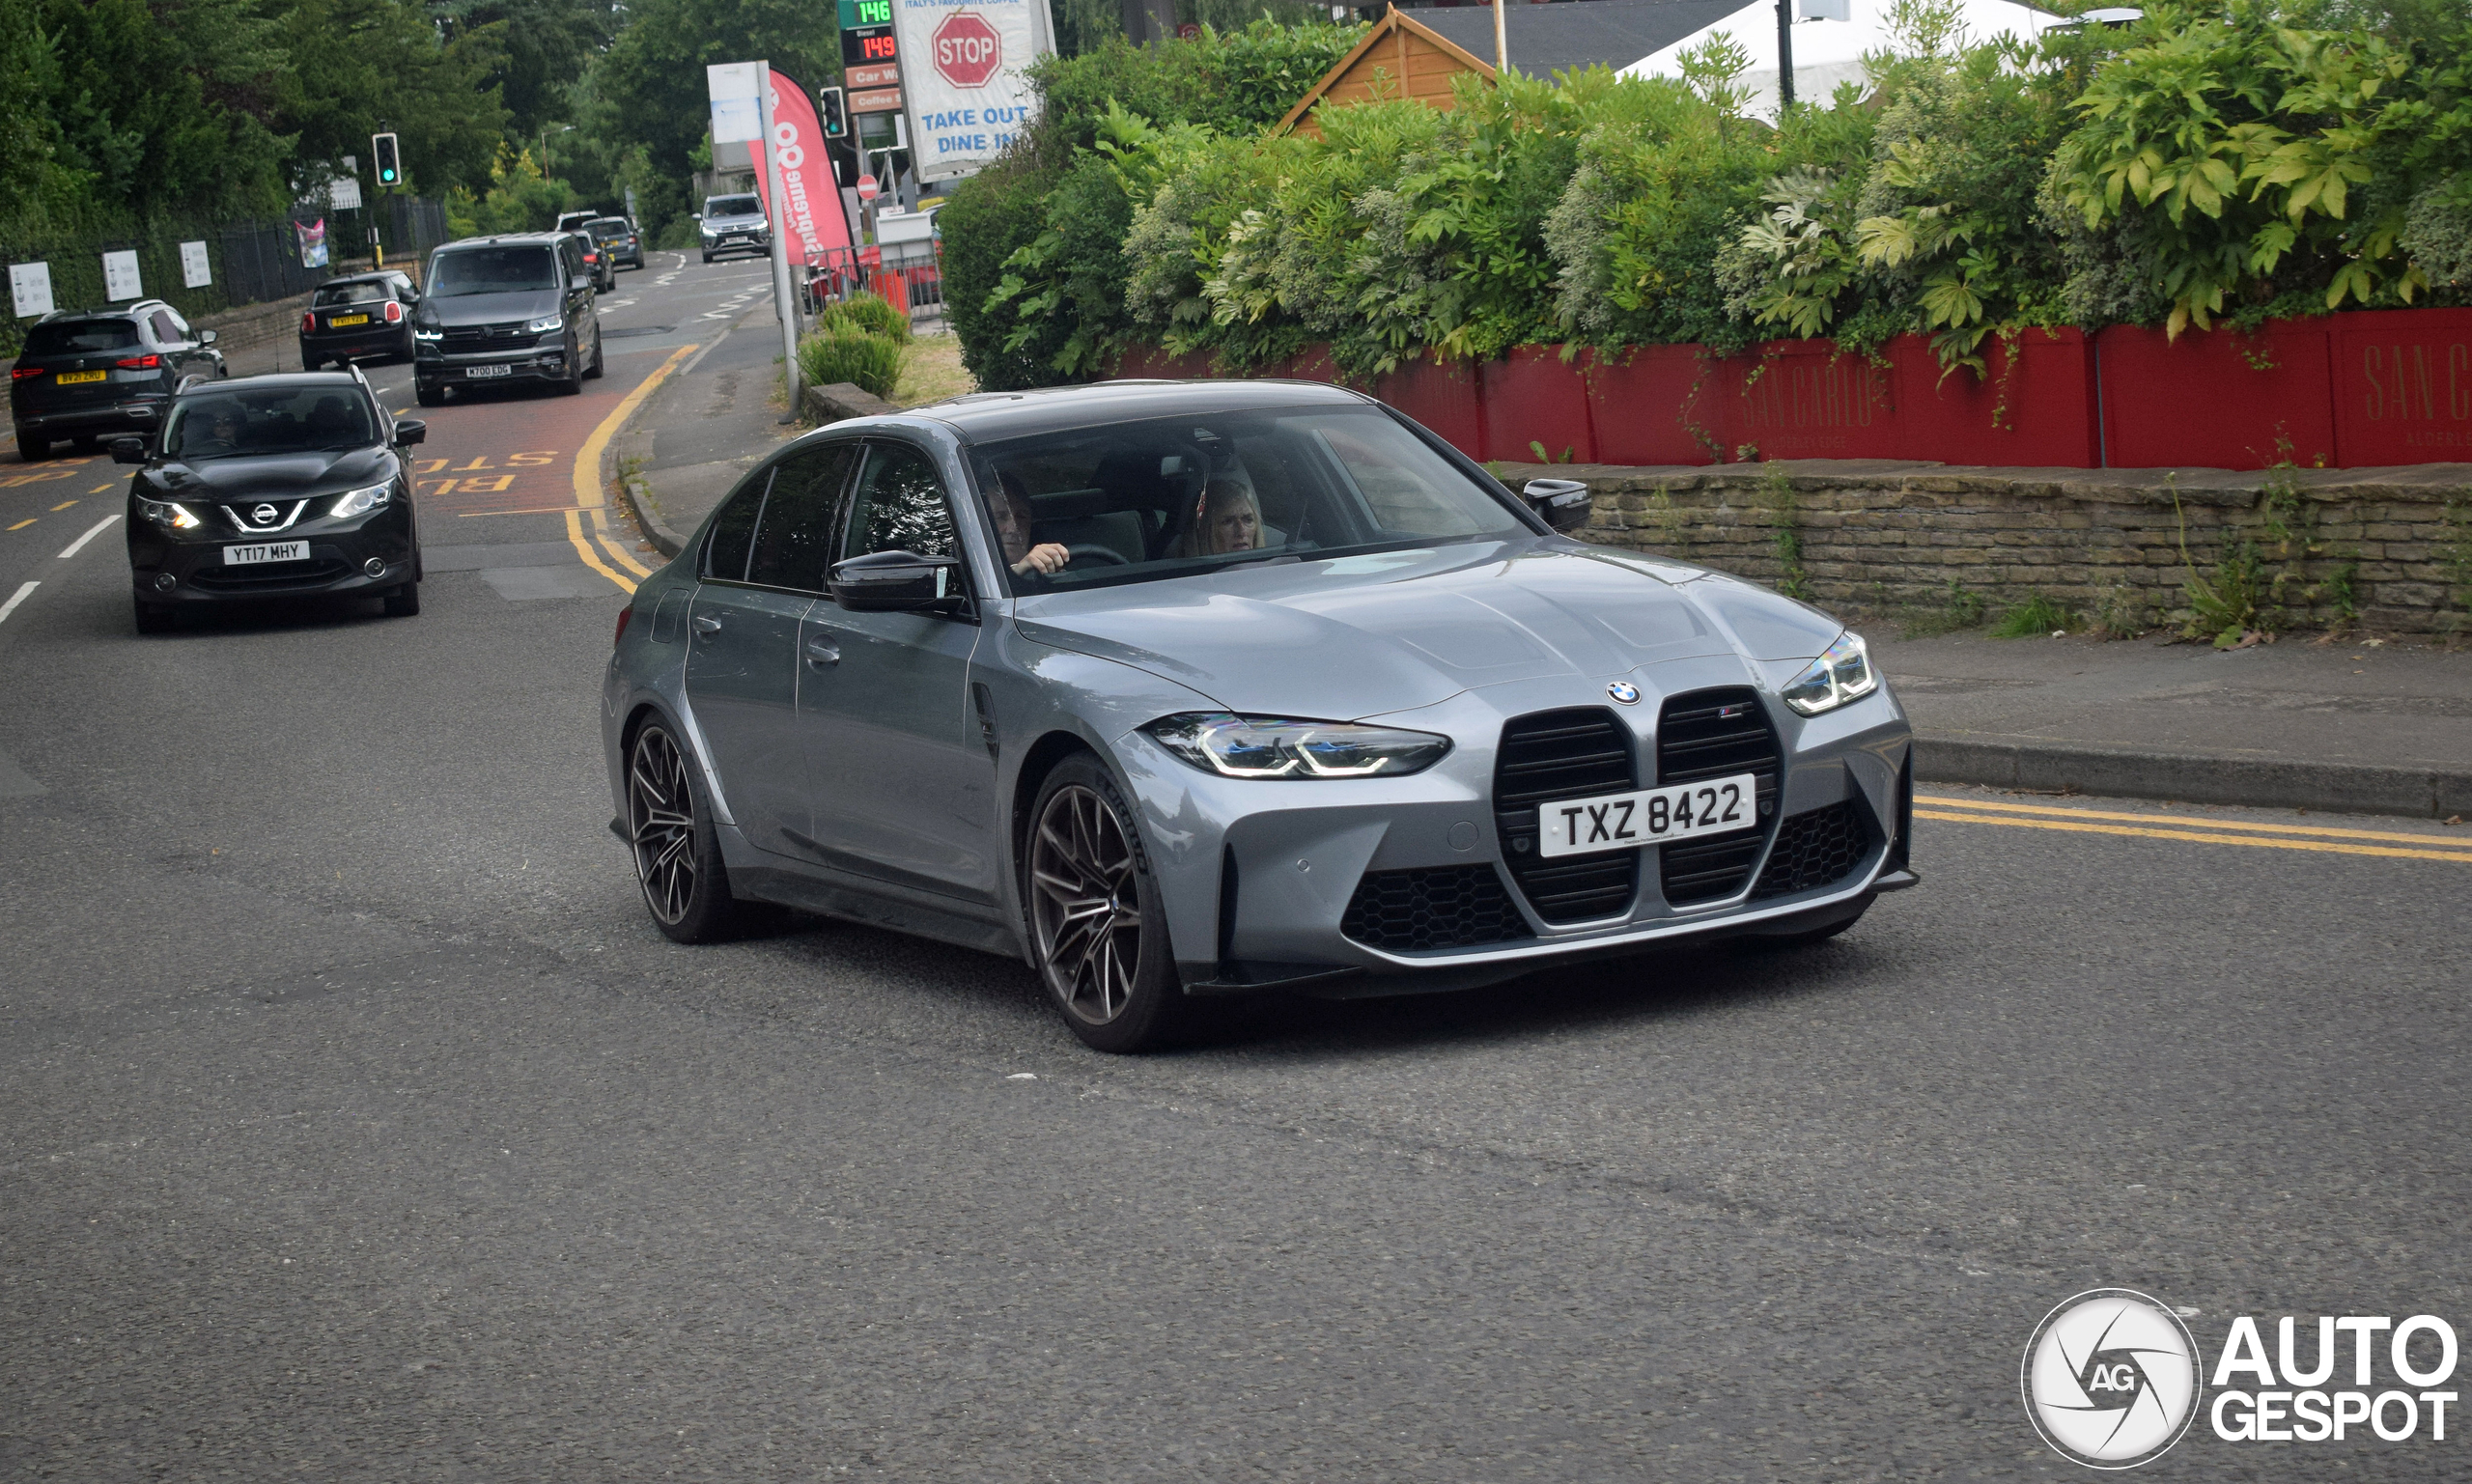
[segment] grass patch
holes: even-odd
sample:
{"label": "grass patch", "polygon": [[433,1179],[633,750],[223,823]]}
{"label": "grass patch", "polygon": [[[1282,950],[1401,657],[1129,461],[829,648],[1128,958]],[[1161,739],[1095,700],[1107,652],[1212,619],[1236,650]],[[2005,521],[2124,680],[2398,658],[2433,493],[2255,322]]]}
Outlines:
{"label": "grass patch", "polygon": [[964,366],[958,336],[947,333],[923,336],[907,345],[896,393],[890,400],[906,406],[916,406],[977,391],[976,380]]}
{"label": "grass patch", "polygon": [[2079,616],[2063,604],[2041,594],[2032,594],[2026,602],[2003,614],[1990,630],[1992,637],[2007,638],[2042,636],[2078,628],[2081,622]]}

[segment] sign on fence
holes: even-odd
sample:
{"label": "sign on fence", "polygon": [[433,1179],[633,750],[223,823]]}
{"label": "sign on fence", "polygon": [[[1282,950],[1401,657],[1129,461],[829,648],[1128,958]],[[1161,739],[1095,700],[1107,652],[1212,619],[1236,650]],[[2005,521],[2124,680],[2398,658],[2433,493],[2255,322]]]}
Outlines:
{"label": "sign on fence", "polygon": [[138,258],[135,251],[104,252],[101,256],[107,300],[116,302],[143,296]]}
{"label": "sign on fence", "polygon": [[211,286],[212,278],[207,245],[203,240],[181,242],[180,247],[184,288],[193,289]]}
{"label": "sign on fence", "polygon": [[1035,100],[1025,73],[1036,58],[1054,49],[1048,0],[892,0],[916,178],[926,182],[971,174],[989,162],[1027,127]]}
{"label": "sign on fence", "polygon": [[54,307],[48,263],[35,263],[11,265],[10,275],[14,313],[19,318],[37,317],[53,312]]}

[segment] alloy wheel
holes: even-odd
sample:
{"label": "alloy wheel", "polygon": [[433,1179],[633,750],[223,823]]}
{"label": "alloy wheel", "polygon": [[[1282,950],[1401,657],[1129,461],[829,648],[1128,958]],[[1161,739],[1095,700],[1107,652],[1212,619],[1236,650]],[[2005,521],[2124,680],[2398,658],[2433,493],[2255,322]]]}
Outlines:
{"label": "alloy wheel", "polygon": [[637,736],[631,755],[628,785],[630,839],[648,908],[661,923],[674,926],[684,919],[693,900],[697,882],[697,851],[693,798],[686,758],[672,737],[660,726],[648,726]]}
{"label": "alloy wheel", "polygon": [[1140,961],[1142,924],[1134,848],[1115,810],[1095,791],[1076,783],[1053,794],[1038,821],[1029,860],[1033,924],[1048,981],[1069,1013],[1087,1023],[1104,1024],[1122,1015],[1131,1000]]}

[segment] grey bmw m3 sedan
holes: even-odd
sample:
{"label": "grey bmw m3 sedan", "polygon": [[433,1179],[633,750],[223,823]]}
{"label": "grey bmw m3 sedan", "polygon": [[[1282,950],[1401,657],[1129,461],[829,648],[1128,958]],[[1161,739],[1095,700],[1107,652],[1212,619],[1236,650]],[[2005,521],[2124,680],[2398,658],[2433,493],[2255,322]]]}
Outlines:
{"label": "grey bmw m3 sedan", "polygon": [[1844,930],[1882,893],[1909,885],[1910,727],[1860,638],[1815,609],[1722,573],[1575,539],[1590,509],[1583,486],[1537,479],[1516,493],[1423,428],[1362,395],[1311,382],[1119,382],[1018,394],[976,394],[897,415],[842,422],[786,444],[741,481],[624,612],[606,673],[602,723],[619,832],[660,931],[687,943],[726,936],[744,903],[780,904],[1021,958],[1038,971],[1071,1029],[1095,1049],[1131,1052],[1172,1039],[1199,997],[1278,990],[1348,996],[1472,987],[1566,963],[1728,936],[1808,941]]}

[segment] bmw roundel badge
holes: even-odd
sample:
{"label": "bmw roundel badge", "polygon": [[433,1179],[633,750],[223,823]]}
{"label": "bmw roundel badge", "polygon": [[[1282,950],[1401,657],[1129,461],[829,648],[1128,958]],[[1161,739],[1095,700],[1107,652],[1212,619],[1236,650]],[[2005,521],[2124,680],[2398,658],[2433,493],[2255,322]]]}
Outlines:
{"label": "bmw roundel badge", "polygon": [[1612,699],[1621,704],[1628,705],[1636,704],[1641,699],[1641,692],[1637,686],[1628,683],[1616,681],[1608,685],[1607,693]]}

